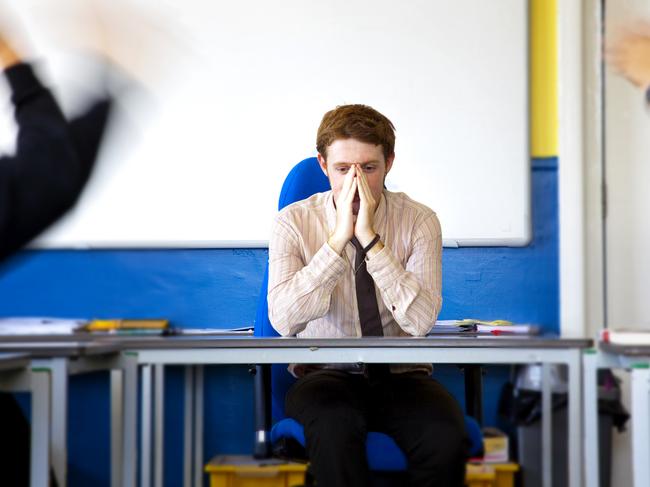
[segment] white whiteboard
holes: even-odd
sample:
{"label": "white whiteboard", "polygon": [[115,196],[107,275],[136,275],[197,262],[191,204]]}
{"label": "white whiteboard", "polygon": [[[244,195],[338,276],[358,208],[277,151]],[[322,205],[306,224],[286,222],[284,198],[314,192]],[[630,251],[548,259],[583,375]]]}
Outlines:
{"label": "white whiteboard", "polygon": [[[524,245],[530,240],[530,196],[527,2],[523,0],[415,0],[399,2],[392,0],[243,0],[121,0],[122,7],[131,3],[167,29],[166,70],[152,85],[147,100],[148,113],[130,113],[126,100],[123,114],[131,121],[120,130],[139,134],[134,140],[114,137],[77,209],[38,241],[38,245],[56,247],[265,246],[283,179],[295,163],[315,154],[315,133],[325,111],[344,103],[363,103],[375,107],[391,119],[397,128],[396,159],[386,184],[390,190],[403,191],[434,209],[440,217],[445,245]],[[37,50],[50,60],[51,80],[63,95],[74,83],[49,30],[50,24],[43,0],[13,1],[29,29]],[[48,0],[51,5],[59,5],[65,0]]]}

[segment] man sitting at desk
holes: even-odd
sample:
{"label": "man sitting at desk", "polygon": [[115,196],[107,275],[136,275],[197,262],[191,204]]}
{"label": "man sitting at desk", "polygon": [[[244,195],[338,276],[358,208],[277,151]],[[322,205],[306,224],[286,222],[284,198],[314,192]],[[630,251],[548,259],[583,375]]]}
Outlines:
{"label": "man sitting at desk", "polygon": [[[386,191],[383,183],[394,162],[394,126],[384,115],[365,105],[343,105],[325,114],[317,133],[318,161],[332,188],[284,208],[275,219],[269,246],[269,319],[280,335],[316,338],[375,336],[424,336],[431,330],[441,306],[441,227],[434,211],[403,194]],[[286,396],[286,413],[304,425],[307,451],[318,487],[366,487],[369,477],[365,449],[367,431],[383,431],[394,439],[407,457],[409,486],[463,486],[467,446],[463,415],[457,401],[431,376],[432,364],[366,365],[351,364],[291,365],[290,370],[298,379]]]}

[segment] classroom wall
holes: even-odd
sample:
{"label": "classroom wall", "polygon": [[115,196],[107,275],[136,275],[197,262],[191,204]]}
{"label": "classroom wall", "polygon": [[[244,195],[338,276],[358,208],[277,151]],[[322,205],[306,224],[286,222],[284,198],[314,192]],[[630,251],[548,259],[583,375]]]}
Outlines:
{"label": "classroom wall", "polygon": [[[94,317],[157,316],[170,318],[177,327],[219,327],[248,325],[253,322],[259,289],[267,256],[265,249],[171,250],[27,251],[0,272],[0,316],[32,315]],[[502,318],[541,324],[546,332],[559,333],[557,187],[557,158],[539,158],[532,161],[532,182],[533,242],[525,248],[475,248],[443,249],[443,306],[440,317],[445,319],[471,317],[490,319]],[[108,376],[105,372],[72,378],[70,409],[70,486],[109,486]],[[206,374],[205,460],[218,453],[249,453],[252,445],[252,380],[245,367],[210,367]],[[182,434],[180,429],[182,410],[182,370],[173,366],[169,371],[166,392],[165,484],[171,486],[181,483]],[[485,414],[488,424],[495,424],[497,401],[501,386],[508,377],[508,367],[489,367],[487,371],[485,386]],[[438,366],[436,376],[462,401],[462,377],[457,368]]]}
{"label": "classroom wall", "polygon": [[[650,330],[650,301],[648,297],[648,276],[650,272],[650,226],[648,222],[650,166],[647,161],[650,150],[650,115],[644,103],[642,92],[608,70],[605,82],[605,145],[604,174],[607,185],[606,254],[607,324],[612,328]],[[650,19],[650,4],[645,0],[619,0],[608,2],[606,8],[606,35],[609,40],[617,36],[619,27],[641,19]],[[613,438],[613,485],[632,485],[631,439],[628,431],[622,434],[615,434]],[[631,403],[629,373],[621,372],[617,374],[622,380],[623,403],[629,408]]]}
{"label": "classroom wall", "polygon": [[[605,121],[606,127],[605,179],[607,183],[608,209],[606,223],[607,241],[606,258],[607,262],[608,322],[611,327],[650,328],[650,303],[647,298],[647,282],[650,271],[650,229],[647,212],[650,207],[650,194],[648,187],[650,172],[648,157],[650,150],[650,119],[642,91],[608,70],[606,80]],[[644,0],[610,2],[607,12],[607,35],[614,39],[621,26],[639,18],[650,18],[650,4]]]}
{"label": "classroom wall", "polygon": [[[0,271],[0,316],[35,315],[94,317],[152,316],[168,317],[178,327],[225,327],[251,324],[254,318],[257,299],[267,255],[265,249],[170,249],[166,250],[124,250],[80,251],[62,250],[28,251]],[[533,241],[525,248],[445,248],[443,252],[443,306],[440,319],[472,317],[491,319],[501,318],[540,324],[546,332],[559,333],[558,248],[558,180],[557,139],[555,51],[555,0],[531,0],[532,57],[531,94],[533,115],[531,119],[531,148],[534,155],[531,166]],[[72,377],[69,430],[70,452],[69,486],[109,486],[108,376],[105,372]],[[205,460],[218,453],[249,453],[252,445],[252,379],[244,367],[209,367],[206,372],[205,437]],[[171,366],[168,370],[165,398],[165,486],[180,485],[182,472],[182,368]],[[484,388],[486,424],[498,424],[496,411],[499,393],[509,374],[508,367],[487,367]],[[437,366],[435,374],[462,403],[463,389],[461,372],[454,366]]]}

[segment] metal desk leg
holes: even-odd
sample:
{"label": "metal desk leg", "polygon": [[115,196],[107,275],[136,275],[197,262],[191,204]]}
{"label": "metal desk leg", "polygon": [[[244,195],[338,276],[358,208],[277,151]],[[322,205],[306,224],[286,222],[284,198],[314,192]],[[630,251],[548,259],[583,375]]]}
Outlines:
{"label": "metal desk leg", "polygon": [[126,354],[122,358],[123,364],[123,414],[124,414],[122,435],[123,441],[122,456],[122,487],[136,487],[137,443],[137,402],[138,370],[137,359],[135,356]]}
{"label": "metal desk leg", "polygon": [[542,375],[542,445],[541,454],[542,452],[542,483],[543,487],[552,487],[553,476],[552,453],[552,392],[550,382],[550,373],[551,364],[545,363],[541,365]]}
{"label": "metal desk leg", "polygon": [[163,487],[163,465],[164,429],[164,365],[158,364],[154,366],[154,392],[155,398],[154,415],[154,483],[155,487]]}
{"label": "metal desk leg", "polygon": [[583,462],[582,451],[582,418],[581,414],[582,410],[582,387],[581,383],[582,375],[582,370],[581,351],[572,349],[569,353],[570,358],[567,362],[568,372],[568,418],[569,422],[568,429],[568,437],[569,456],[568,460],[569,472],[569,487],[582,487],[582,466]]}
{"label": "metal desk leg", "polygon": [[194,385],[193,366],[185,365],[184,390],[184,445],[183,468],[183,487],[191,487],[192,483],[192,443],[193,423],[192,419],[194,390]]}
{"label": "metal desk leg", "polygon": [[632,418],[631,430],[632,440],[632,455],[633,483],[634,487],[645,487],[650,485],[650,402],[649,398],[650,378],[650,369],[646,367],[633,367],[631,370],[632,382],[631,386]]}
{"label": "metal desk leg", "polygon": [[52,445],[52,463],[55,475],[59,486],[67,486],[67,459],[68,393],[68,375],[67,358],[53,358],[48,360],[50,361],[52,388],[52,403],[51,407],[52,419],[51,439]]}
{"label": "metal desk leg", "polygon": [[590,486],[600,486],[599,471],[599,436],[597,384],[598,356],[596,350],[587,350],[583,356],[583,378],[584,422],[584,442],[585,448],[584,452],[585,458],[585,485]]}
{"label": "metal desk leg", "polygon": [[194,418],[194,487],[202,487],[203,483],[203,426],[204,388],[204,367],[201,365],[196,366],[195,387]]}
{"label": "metal desk leg", "polygon": [[123,370],[111,370],[110,377],[111,401],[110,399],[111,410],[111,487],[120,487],[122,483],[122,460],[123,434],[124,425],[123,418],[123,398],[122,394],[123,386]]}
{"label": "metal desk leg", "polygon": [[50,402],[51,398],[50,389],[50,371],[43,369],[32,369],[31,374],[32,413],[30,467],[30,487],[49,487],[50,450]]}
{"label": "metal desk leg", "polygon": [[152,393],[152,365],[144,365],[141,369],[142,378],[141,379],[141,409],[141,446],[142,450],[141,469],[141,479],[140,483],[141,487],[151,487],[151,431],[152,427],[151,422],[151,409],[152,403],[151,399]]}

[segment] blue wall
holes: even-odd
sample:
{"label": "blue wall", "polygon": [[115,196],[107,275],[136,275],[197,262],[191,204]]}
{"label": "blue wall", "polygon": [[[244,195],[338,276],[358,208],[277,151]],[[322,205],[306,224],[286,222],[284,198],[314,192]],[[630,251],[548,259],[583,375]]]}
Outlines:
{"label": "blue wall", "polygon": [[559,284],[557,164],[557,157],[532,160],[532,202],[533,240],[526,248],[473,248],[445,249],[443,255],[443,305],[440,316],[443,320],[464,317],[475,317],[485,319],[509,319],[516,322],[541,324],[547,333],[559,333]]}
{"label": "blue wall", "polygon": [[[166,317],[181,327],[227,327],[253,324],[256,302],[267,256],[264,249],[220,249],[211,250],[28,251],[5,267],[0,275],[0,316]],[[525,248],[475,248],[445,249],[443,255],[443,319],[471,317],[487,319],[504,319],[541,324],[546,332],[559,332],[557,170],[557,159],[533,159],[532,178],[533,242]],[[73,378],[71,382],[70,423],[70,482],[72,486],[109,486],[108,377],[104,372]],[[252,379],[243,367],[212,367],[206,372],[205,451],[208,457],[218,453],[249,453],[252,445]],[[169,369],[166,393],[166,485],[179,485],[181,481],[182,435],[182,375],[180,367]],[[487,423],[496,423],[496,400],[501,385],[508,377],[507,367],[489,367],[487,371],[485,413]],[[436,375],[462,401],[462,383],[456,367],[436,367]]]}

